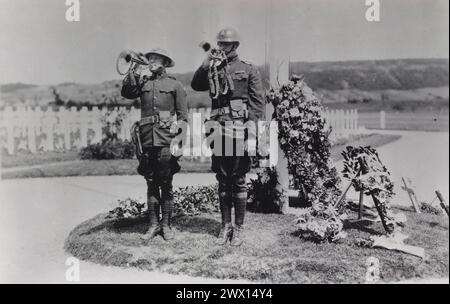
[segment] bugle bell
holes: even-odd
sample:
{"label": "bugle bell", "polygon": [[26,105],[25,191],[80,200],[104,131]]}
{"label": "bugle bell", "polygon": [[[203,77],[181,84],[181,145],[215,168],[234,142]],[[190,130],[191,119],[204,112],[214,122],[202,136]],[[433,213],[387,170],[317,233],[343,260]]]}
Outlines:
{"label": "bugle bell", "polygon": [[116,69],[119,75],[125,75],[131,71],[134,70],[138,69],[142,66],[148,66],[149,64],[148,60],[145,56],[144,54],[136,52],[129,50],[127,50],[120,53],[116,61]]}
{"label": "bugle bell", "polygon": [[210,51],[211,49],[211,44],[207,41],[201,41],[199,45],[199,47],[200,47],[206,52]]}

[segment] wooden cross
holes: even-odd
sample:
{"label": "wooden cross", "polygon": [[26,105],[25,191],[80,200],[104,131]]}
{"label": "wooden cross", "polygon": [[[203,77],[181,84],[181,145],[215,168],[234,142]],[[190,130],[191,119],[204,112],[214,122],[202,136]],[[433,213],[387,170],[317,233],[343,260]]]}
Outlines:
{"label": "wooden cross", "polygon": [[420,205],[418,200],[411,183],[410,179],[408,179],[409,185],[407,182],[404,177],[402,177],[402,181],[404,185],[401,188],[407,192],[414,209],[417,213],[421,213],[420,209]]}

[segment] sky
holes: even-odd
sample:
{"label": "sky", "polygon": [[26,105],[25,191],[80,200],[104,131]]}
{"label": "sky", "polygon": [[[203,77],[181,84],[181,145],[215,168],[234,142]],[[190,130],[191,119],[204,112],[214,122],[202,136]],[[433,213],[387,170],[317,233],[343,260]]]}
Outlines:
{"label": "sky", "polygon": [[54,84],[63,82],[96,83],[121,77],[115,71],[116,56],[123,50],[128,49],[144,52],[156,47],[166,48],[177,64],[169,72],[179,73],[196,70],[204,55],[198,44],[204,39],[214,42],[215,35],[223,26],[233,26],[240,32],[242,40],[239,50],[240,57],[255,64],[267,63],[269,38],[272,30],[292,61],[330,61],[407,58],[449,58],[449,0],[380,0],[380,22],[368,22],[365,17],[366,0],[147,0],[80,0],[80,22],[68,22],[65,18],[67,7],[64,0],[0,0],[0,83],[20,82],[38,84]]}

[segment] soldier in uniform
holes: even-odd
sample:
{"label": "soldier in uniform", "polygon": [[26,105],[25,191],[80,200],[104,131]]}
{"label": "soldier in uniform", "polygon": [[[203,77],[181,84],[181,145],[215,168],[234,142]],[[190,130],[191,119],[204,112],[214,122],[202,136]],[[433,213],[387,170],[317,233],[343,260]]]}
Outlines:
{"label": "soldier in uniform", "polygon": [[137,153],[139,161],[138,173],[145,177],[147,184],[147,198],[149,217],[149,230],[142,238],[148,240],[160,233],[166,241],[175,237],[170,225],[170,221],[173,205],[172,179],[174,174],[180,170],[177,159],[171,152],[170,145],[178,130],[176,121],[187,121],[187,106],[186,95],[183,85],[173,77],[167,75],[166,68],[174,66],[174,62],[164,49],[154,49],[144,55],[148,58],[151,76],[140,81],[140,77],[132,72],[124,78],[121,95],[128,99],[135,99],[140,97],[141,105],[141,119],[132,129],[133,138],[137,146]]}
{"label": "soldier in uniform", "polygon": [[[253,121],[257,126],[257,120],[264,120],[264,102],[262,94],[262,87],[261,78],[257,69],[250,64],[240,59],[236,51],[240,44],[239,36],[236,30],[232,28],[224,28],[217,35],[217,47],[226,54],[228,64],[227,68],[232,81],[233,89],[230,94],[211,96],[212,102],[211,119],[223,124],[228,121]],[[247,198],[246,174],[251,169],[251,160],[248,151],[242,156],[232,155],[220,156],[212,154],[212,171],[216,173],[216,177],[219,183],[219,200],[222,219],[222,226],[216,244],[224,245],[229,241],[232,246],[240,246],[243,241],[242,237]],[[197,91],[206,91],[210,89],[211,80],[208,74],[212,57],[210,51],[202,64],[195,73],[191,82],[191,87]],[[236,118],[233,112],[235,106],[247,108],[245,117]],[[235,210],[235,224],[233,228],[231,213],[233,205]],[[247,147],[253,146],[247,142]]]}

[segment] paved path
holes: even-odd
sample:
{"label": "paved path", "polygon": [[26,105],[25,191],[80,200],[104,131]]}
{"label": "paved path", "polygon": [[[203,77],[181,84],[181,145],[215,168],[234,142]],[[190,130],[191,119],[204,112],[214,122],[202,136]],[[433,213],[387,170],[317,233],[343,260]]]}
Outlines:
{"label": "paved path", "polygon": [[[0,283],[65,283],[66,260],[69,256],[63,250],[64,241],[68,234],[75,226],[101,212],[106,212],[114,206],[117,199],[129,196],[141,198],[145,196],[145,182],[138,176],[112,176],[106,177],[41,178],[16,180],[3,180],[0,184],[0,242],[1,246],[0,255]],[[81,273],[80,278],[82,283],[98,283],[102,282],[127,283],[137,282],[146,283],[224,283],[220,280],[169,275],[156,272],[148,272],[135,269],[118,269],[114,267],[105,267],[81,261]],[[175,181],[176,185],[186,185],[193,180],[203,184],[212,181],[210,174],[198,174],[200,175],[179,176]]]}
{"label": "paved path", "polygon": [[[145,198],[145,181],[139,176],[109,176],[105,177],[81,177],[18,179],[0,181],[0,283],[65,283],[66,260],[69,256],[63,251],[63,244],[67,235],[75,226],[101,212],[106,212],[114,206],[116,200],[129,196],[141,199]],[[410,177],[418,187],[418,195],[424,199],[432,199],[434,189],[440,189],[448,201],[449,161],[449,142],[448,133],[403,132],[391,132],[403,135],[400,140],[378,149],[381,157],[391,171],[398,185],[398,179],[403,175]],[[134,269],[118,269],[114,267],[105,267],[81,261],[81,274],[80,278],[82,283],[122,283],[225,283],[221,280],[177,276],[155,272],[147,272]],[[173,181],[176,186],[215,183],[214,174],[178,174]],[[407,196],[400,193],[395,200],[399,203],[407,203]],[[437,282],[448,282],[448,278]]]}

